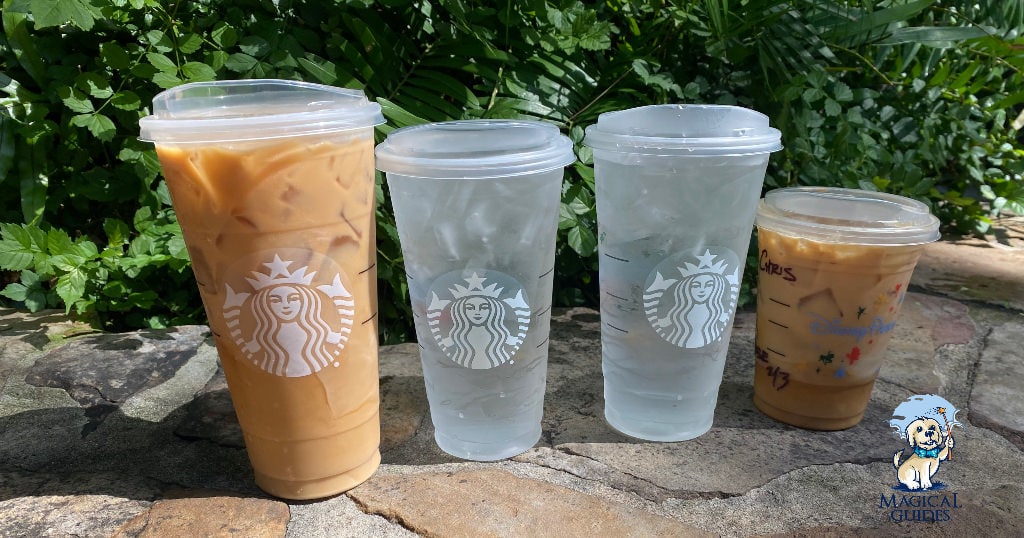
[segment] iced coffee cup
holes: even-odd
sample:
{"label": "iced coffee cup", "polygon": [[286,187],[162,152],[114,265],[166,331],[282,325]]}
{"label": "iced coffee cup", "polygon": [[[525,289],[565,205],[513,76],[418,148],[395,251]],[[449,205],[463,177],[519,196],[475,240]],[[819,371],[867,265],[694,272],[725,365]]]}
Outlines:
{"label": "iced coffee cup", "polygon": [[759,248],[755,354],[754,402],[762,412],[782,422],[809,429],[836,430],[852,427],[862,419],[913,271],[924,245],[937,239],[939,222],[923,203],[895,195],[849,189],[808,187],[773,190],[759,204],[756,220]]}
{"label": "iced coffee cup", "polygon": [[154,142],[183,234],[259,488],[289,500],[318,498],[346,491],[368,478],[380,464],[379,445],[373,147],[373,126],[384,122],[378,104],[368,102],[362,92],[291,81],[252,80],[187,84],[164,92],[154,99],[152,115],[140,120],[141,139]]}
{"label": "iced coffee cup", "polygon": [[556,236],[564,166],[576,161],[571,141],[552,125],[533,121],[497,120],[467,120],[420,125],[392,131],[376,151],[377,165],[385,173],[394,208],[405,264],[428,400],[438,446],[447,453],[467,460],[490,461],[514,456],[532,447],[540,439],[547,365]]}

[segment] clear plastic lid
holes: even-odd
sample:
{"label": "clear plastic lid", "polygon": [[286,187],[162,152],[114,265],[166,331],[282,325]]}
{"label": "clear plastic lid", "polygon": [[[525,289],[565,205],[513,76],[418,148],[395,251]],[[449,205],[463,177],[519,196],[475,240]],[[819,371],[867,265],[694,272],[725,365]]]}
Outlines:
{"label": "clear plastic lid", "polygon": [[509,120],[461,120],[420,125],[394,130],[376,149],[376,167],[383,172],[418,177],[462,179],[503,177],[544,172],[569,165],[575,161],[572,142],[553,125],[535,121]]}
{"label": "clear plastic lid", "polygon": [[711,156],[742,155],[769,153],[782,149],[780,131],[769,126],[768,116],[742,107],[723,105],[664,104],[646,106],[620,111],[604,113],[599,116],[597,124],[587,127],[584,143],[594,149],[653,155],[688,155]]}
{"label": "clear plastic lid", "polygon": [[939,238],[939,221],[924,203],[897,195],[853,189],[818,187],[780,188],[769,192],[759,203],[756,220],[757,226],[787,235],[806,238],[821,242],[880,245],[912,245],[933,242]]}
{"label": "clear plastic lid", "polygon": [[200,143],[269,139],[325,133],[369,127],[384,123],[380,105],[367,100],[362,91],[288,80],[255,79],[188,83],[162,92],[153,99],[152,114],[140,120],[140,140],[163,144]]}

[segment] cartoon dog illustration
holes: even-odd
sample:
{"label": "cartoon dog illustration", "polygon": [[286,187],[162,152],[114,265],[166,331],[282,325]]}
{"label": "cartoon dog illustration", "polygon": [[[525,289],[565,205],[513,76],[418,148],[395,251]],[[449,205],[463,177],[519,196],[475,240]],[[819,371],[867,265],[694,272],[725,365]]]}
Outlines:
{"label": "cartoon dog illustration", "polygon": [[907,425],[905,432],[908,443],[914,453],[900,464],[900,458],[904,451],[900,450],[895,453],[893,459],[893,465],[897,470],[897,479],[910,490],[926,490],[932,487],[931,477],[937,472],[941,461],[950,459],[950,452],[954,445],[954,441],[952,435],[944,434],[937,420],[926,417],[918,417]]}

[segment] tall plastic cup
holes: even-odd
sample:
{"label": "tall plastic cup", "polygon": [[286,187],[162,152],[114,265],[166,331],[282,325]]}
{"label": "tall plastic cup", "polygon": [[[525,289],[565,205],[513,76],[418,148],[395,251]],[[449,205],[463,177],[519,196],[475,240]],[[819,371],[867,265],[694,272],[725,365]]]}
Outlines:
{"label": "tall plastic cup", "polygon": [[378,105],[367,101],[361,92],[290,81],[251,80],[186,84],[161,93],[154,99],[152,115],[140,120],[141,139],[154,142],[183,234],[259,487],[274,495],[292,499],[318,498],[344,491],[366,480],[379,465],[379,408],[377,354],[373,144],[373,125],[384,122]]}
{"label": "tall plastic cup", "polygon": [[937,240],[939,222],[922,202],[894,195],[849,189],[806,187],[770,191],[758,207],[759,280],[757,299],[754,402],[763,413],[783,422],[808,429],[835,430],[852,427],[861,421],[915,266],[925,244]]}
{"label": "tall plastic cup", "polygon": [[488,461],[510,457],[531,448],[540,437],[545,388],[556,235],[564,167],[575,160],[571,142],[553,126],[537,122],[502,120],[469,120],[421,125],[393,131],[376,150],[378,168],[386,173],[406,267],[408,285],[436,442],[443,451],[464,459]]}
{"label": "tall plastic cup", "polygon": [[741,107],[701,105],[655,105],[602,114],[596,124],[587,128],[584,143],[593,148],[598,220],[605,416],[611,426],[629,436],[656,441],[677,441],[695,438],[711,428],[754,218],[770,153],[781,149],[779,131],[769,126],[765,115]]}

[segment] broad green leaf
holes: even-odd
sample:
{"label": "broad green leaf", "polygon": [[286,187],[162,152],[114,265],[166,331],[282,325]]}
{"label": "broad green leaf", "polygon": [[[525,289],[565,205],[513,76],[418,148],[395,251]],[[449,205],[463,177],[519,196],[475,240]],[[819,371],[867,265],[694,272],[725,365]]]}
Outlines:
{"label": "broad green leaf", "polygon": [[162,88],[166,89],[174,87],[183,83],[181,79],[174,74],[165,72],[158,72],[152,76],[152,82]]}
{"label": "broad green leaf", "polygon": [[257,58],[267,55],[271,50],[271,44],[265,39],[258,36],[247,36],[242,38],[238,44],[239,49],[244,53]]}
{"label": "broad green leaf", "polygon": [[128,54],[123,47],[113,40],[100,45],[100,50],[101,56],[106,64],[111,68],[117,70],[129,68],[131,61]]}
{"label": "broad green leaf", "polygon": [[82,114],[90,113],[95,110],[93,104],[86,95],[75,89],[67,86],[58,89],[57,93],[66,107],[74,112]]}
{"label": "broad green leaf", "polygon": [[842,109],[838,102],[830,98],[826,98],[824,107],[825,109],[826,115],[833,117],[840,115],[842,111]]}
{"label": "broad green leaf", "polygon": [[79,75],[76,79],[76,87],[81,90],[88,93],[90,96],[101,99],[110,98],[113,94],[109,81],[104,77],[94,72],[87,72]]}
{"label": "broad green leaf", "polygon": [[87,281],[87,276],[84,270],[79,267],[57,278],[56,291],[65,304],[66,312],[70,312],[72,306],[84,295]]}
{"label": "broad green leaf", "polygon": [[558,229],[563,230],[579,226],[578,216],[569,208],[568,204],[560,204],[559,215]]}
{"label": "broad green leaf", "polygon": [[26,228],[19,224],[0,223],[0,268],[15,271],[24,270],[33,266],[36,255],[44,252],[42,247],[37,246]]}
{"label": "broad green leaf", "polygon": [[28,287],[20,283],[11,283],[6,286],[0,294],[1,295],[15,301],[24,302],[28,294]]}
{"label": "broad green leaf", "polygon": [[238,37],[237,32],[233,27],[224,22],[218,22],[214,27],[210,34],[210,37],[213,42],[222,48],[229,48],[235,45],[237,42]]}
{"label": "broad green leaf", "polygon": [[148,62],[160,71],[165,73],[174,74],[178,73],[178,65],[166,55],[158,53],[147,53],[146,55]]}
{"label": "broad green leaf", "polygon": [[189,81],[210,81],[216,79],[216,72],[209,66],[200,62],[187,62],[182,67],[182,73]]}
{"label": "broad green leaf", "polygon": [[141,100],[137,94],[129,90],[123,90],[118,92],[112,97],[111,102],[113,106],[122,110],[138,110],[141,105]]}
{"label": "broad green leaf", "polygon": [[120,247],[128,243],[130,235],[130,231],[126,223],[119,219],[109,218],[103,220],[103,228],[110,246],[115,247]]}
{"label": "broad green leaf", "polygon": [[189,33],[180,38],[177,45],[177,50],[185,54],[190,54],[195,52],[201,48],[203,40],[201,36],[194,33]]}
{"label": "broad green leaf", "polygon": [[840,103],[845,102],[849,102],[854,99],[854,95],[851,89],[845,82],[837,81],[834,86],[833,91],[833,98]]}
{"label": "broad green leaf", "polygon": [[18,9],[10,2],[3,2],[2,22],[7,44],[17,61],[33,79],[41,86],[47,83],[49,78],[46,73],[47,64],[43,59],[37,48],[37,40],[28,29],[29,19],[29,5]]}
{"label": "broad green leaf", "polygon": [[169,37],[161,30],[150,30],[143,35],[143,41],[151,45],[153,49],[160,53],[170,52],[173,51],[173,43]]}
{"label": "broad green leaf", "polygon": [[337,67],[335,63],[310,55],[315,59],[300,58],[297,60],[299,65],[312,76],[322,83],[327,84],[333,84],[338,80]]}
{"label": "broad green leaf", "polygon": [[582,226],[578,226],[569,230],[567,237],[569,246],[577,253],[581,256],[587,257],[593,254],[597,247],[597,240],[593,233],[589,228]]}
{"label": "broad green leaf", "polygon": [[84,30],[92,30],[96,17],[89,5],[81,0],[30,0],[31,11],[36,29],[62,25],[66,23],[70,23]]}
{"label": "broad green leaf", "polygon": [[241,53],[234,53],[229,56],[225,62],[224,66],[230,70],[239,73],[243,73],[253,69],[258,63],[257,59],[247,54]]}
{"label": "broad green leaf", "polygon": [[378,98],[377,102],[381,105],[384,116],[397,127],[402,127],[426,123],[429,121],[407,111],[389,100],[382,98]]}
{"label": "broad green leaf", "polygon": [[110,118],[100,113],[94,113],[90,114],[82,114],[72,117],[70,124],[77,126],[86,128],[97,138],[103,141],[108,141],[112,140],[116,133],[116,127]]}

